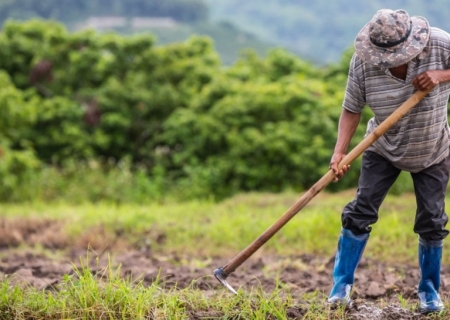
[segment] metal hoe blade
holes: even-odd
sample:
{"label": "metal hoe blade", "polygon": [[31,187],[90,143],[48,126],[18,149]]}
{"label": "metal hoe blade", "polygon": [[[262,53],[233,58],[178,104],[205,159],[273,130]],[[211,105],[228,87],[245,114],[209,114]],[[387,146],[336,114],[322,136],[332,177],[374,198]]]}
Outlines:
{"label": "metal hoe blade", "polygon": [[221,267],[219,268],[214,270],[213,273],[214,275],[217,279],[220,282],[229,290],[233,293],[237,295],[237,291],[226,281],[226,278],[229,276],[223,271],[225,270]]}

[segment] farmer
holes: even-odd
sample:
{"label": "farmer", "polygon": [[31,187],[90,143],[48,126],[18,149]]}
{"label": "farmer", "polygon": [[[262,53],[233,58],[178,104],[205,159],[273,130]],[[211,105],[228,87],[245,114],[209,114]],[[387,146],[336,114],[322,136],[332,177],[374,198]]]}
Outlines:
{"label": "farmer", "polygon": [[443,240],[448,234],[446,227],[448,218],[444,210],[444,202],[450,167],[449,145],[450,131],[447,120],[447,105],[450,89],[450,34],[430,26],[426,19],[416,16],[409,16],[406,11],[384,9],[377,12],[369,23],[364,26],[355,39],[355,53],[351,60],[345,97],[339,123],[338,136],[330,166],[336,175],[335,181],[340,180],[350,167],[345,165],[340,171],[337,166],[346,154],[350,142],[359,122],[363,108],[368,105],[374,115],[367,124],[367,134],[371,133],[376,127],[417,90],[434,89],[416,106],[364,152],[357,192],[354,200],[347,204],[342,211],[342,227],[339,239],[333,274],[333,287],[328,299],[330,303],[348,305],[352,302],[350,297],[355,271],[371,232],[371,227],[378,219],[378,210],[388,191],[402,170],[410,172],[414,186],[417,207],[413,232],[418,233],[418,250],[421,278],[417,288],[420,302],[420,311],[424,313],[439,312],[445,308],[439,295],[441,259]]}

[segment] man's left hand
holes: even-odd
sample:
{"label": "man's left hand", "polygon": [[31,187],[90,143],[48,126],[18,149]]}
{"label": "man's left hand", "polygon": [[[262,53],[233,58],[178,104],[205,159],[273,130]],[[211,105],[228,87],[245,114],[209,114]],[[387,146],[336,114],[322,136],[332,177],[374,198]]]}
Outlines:
{"label": "man's left hand", "polygon": [[430,70],[423,73],[418,76],[412,81],[412,85],[419,90],[425,91],[426,90],[431,89],[437,85],[441,82],[442,82],[450,80],[450,70]]}

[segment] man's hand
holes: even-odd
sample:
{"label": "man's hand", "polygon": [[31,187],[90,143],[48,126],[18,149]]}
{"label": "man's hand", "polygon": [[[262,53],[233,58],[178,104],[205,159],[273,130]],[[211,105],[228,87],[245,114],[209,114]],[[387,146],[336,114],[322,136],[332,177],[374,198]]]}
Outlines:
{"label": "man's hand", "polygon": [[334,172],[336,176],[334,180],[334,182],[336,182],[340,180],[350,168],[350,165],[344,165],[341,170],[338,169],[338,165],[342,160],[345,156],[345,154],[341,153],[334,153],[331,160],[329,168]]}
{"label": "man's hand", "polygon": [[415,78],[412,82],[412,84],[416,89],[424,91],[430,89],[431,89],[437,85],[441,82],[444,82],[450,80],[450,70],[430,70],[421,74]]}

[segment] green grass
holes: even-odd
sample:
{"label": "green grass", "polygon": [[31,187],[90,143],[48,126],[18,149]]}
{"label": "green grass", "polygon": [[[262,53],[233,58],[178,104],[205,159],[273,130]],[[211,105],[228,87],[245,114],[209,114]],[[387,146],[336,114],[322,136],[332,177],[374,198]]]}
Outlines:
{"label": "green grass", "polygon": [[[146,233],[149,237],[166,236],[164,246],[175,253],[210,255],[230,255],[244,248],[279,218],[301,196],[291,193],[279,194],[250,194],[237,196],[218,204],[206,201],[192,201],[184,203],[175,203],[143,205],[82,204],[77,206],[62,204],[3,204],[1,213],[2,217],[50,219],[62,220],[65,224],[64,232],[75,239],[90,228],[101,225],[109,232],[121,231],[125,238],[134,241]],[[314,199],[268,242],[261,250],[282,255],[309,253],[325,255],[333,253],[340,228],[340,210],[353,196],[352,191],[336,194],[321,194]],[[398,197],[388,196],[380,211],[380,219],[374,226],[365,256],[388,261],[394,256],[397,262],[415,262],[417,237],[412,231],[415,213],[415,201],[413,195],[407,194]],[[199,248],[198,243],[209,244]]]}
{"label": "green grass", "polygon": [[282,299],[277,291],[268,294],[259,289],[247,294],[240,292],[237,297],[221,291],[208,298],[200,291],[193,288],[164,290],[159,285],[159,280],[154,281],[150,286],[145,287],[140,283],[134,283],[119,277],[118,270],[114,270],[109,266],[98,275],[94,275],[89,268],[84,266],[80,268],[74,267],[75,275],[66,276],[56,290],[52,292],[42,292],[32,288],[25,289],[11,286],[8,280],[0,283],[0,319],[171,319],[187,319],[189,314],[195,313],[208,314],[215,317],[241,319],[263,319],[268,315],[276,315],[276,319],[283,319],[285,315],[285,309],[290,300]]}
{"label": "green grass", "polygon": [[[56,292],[40,292],[32,288],[24,289],[17,287],[11,287],[7,281],[0,284],[0,319],[188,319],[192,316],[204,317],[208,319],[268,319],[286,319],[286,308],[291,306],[292,301],[280,294],[279,290],[267,293],[260,289],[256,289],[248,294],[240,291],[237,296],[221,291],[207,298],[201,291],[192,288],[167,290],[162,290],[156,281],[150,287],[145,287],[140,283],[130,283],[111,274],[108,280],[101,280],[92,274],[88,268],[77,269],[74,276],[66,277]],[[314,316],[323,314],[323,302],[317,301],[322,299],[315,297],[311,300],[315,305],[306,313],[311,315],[310,319],[319,319]],[[103,272],[115,273],[112,269],[107,269]]]}
{"label": "green grass", "polygon": [[[231,256],[242,250],[285,213],[288,208],[300,198],[299,194],[287,193],[277,195],[256,193],[237,196],[220,203],[205,201],[192,201],[184,203],[173,203],[145,205],[82,204],[78,206],[54,203],[50,205],[42,203],[36,204],[2,204],[1,217],[61,220],[64,225],[62,230],[69,238],[70,242],[97,226],[102,226],[106,234],[120,233],[122,238],[131,242],[141,241],[145,237],[154,244],[154,250],[166,250],[178,254],[200,256]],[[353,191],[334,194],[319,194],[268,242],[260,250],[269,253],[284,255],[307,253],[325,255],[333,254],[340,229],[340,212],[345,204],[353,198]],[[388,196],[381,209],[379,221],[374,227],[364,256],[388,262],[393,258],[398,262],[416,263],[417,235],[412,231],[415,213],[415,202],[413,194],[406,194],[401,196]],[[164,236],[163,248],[157,241],[160,236]],[[450,263],[450,257],[444,256],[444,263]]]}
{"label": "green grass", "polygon": [[[268,319],[288,319],[289,309],[295,308],[302,315],[302,319],[347,319],[346,309],[342,308],[332,309],[326,302],[326,297],[317,293],[304,294],[304,303],[293,301],[289,292],[284,289],[276,289],[270,292],[266,292],[259,287],[249,292],[239,291],[237,296],[224,291],[217,291],[208,296],[194,288],[162,290],[157,280],[149,286],[144,287],[141,283],[135,283],[119,278],[116,271],[108,267],[102,271],[110,277],[96,276],[86,267],[76,269],[74,275],[65,277],[55,292],[44,292],[31,288],[25,289],[10,286],[8,281],[0,282],[0,319],[14,319],[18,320],[41,319],[91,319],[95,320],[128,319],[238,319],[246,320],[251,319],[259,320]],[[413,313],[416,305],[399,296],[399,305]],[[448,319],[448,314],[430,316],[425,319]]]}

